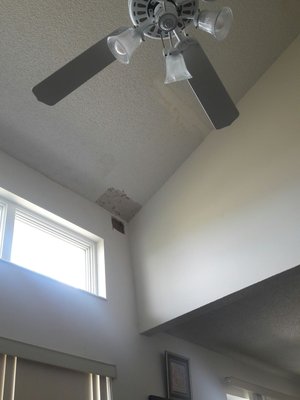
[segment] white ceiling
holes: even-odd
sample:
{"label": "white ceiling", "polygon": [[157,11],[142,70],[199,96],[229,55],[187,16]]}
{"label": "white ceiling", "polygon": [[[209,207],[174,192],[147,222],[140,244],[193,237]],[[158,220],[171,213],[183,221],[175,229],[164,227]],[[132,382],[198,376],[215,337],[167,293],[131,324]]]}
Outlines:
{"label": "white ceiling", "polygon": [[[124,192],[136,202],[143,204],[152,195],[199,144],[212,128],[185,82],[167,86],[163,85],[164,68],[160,41],[149,40],[139,49],[130,65],[126,67],[116,62],[65,99],[52,108],[37,102],[30,89],[61,66],[119,26],[130,25],[126,1],[112,0],[2,0],[0,4],[0,146],[3,150],[54,180],[95,202],[110,187]],[[226,4],[232,7],[236,19],[230,37],[220,44],[203,32],[194,31],[193,35],[199,39],[235,102],[256,82],[258,78],[274,61],[300,31],[300,0],[220,0],[208,6],[215,8]]]}

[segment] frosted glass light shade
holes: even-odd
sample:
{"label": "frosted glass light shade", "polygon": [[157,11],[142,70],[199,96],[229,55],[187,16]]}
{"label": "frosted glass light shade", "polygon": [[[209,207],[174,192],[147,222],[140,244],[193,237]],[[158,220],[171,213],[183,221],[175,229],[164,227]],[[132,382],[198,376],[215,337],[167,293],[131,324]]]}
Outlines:
{"label": "frosted glass light shade", "polygon": [[175,52],[170,54],[170,53],[166,55],[165,59],[166,63],[166,77],[164,83],[167,84],[183,80],[191,79],[192,77],[187,68],[183,57],[181,53],[177,52]]}
{"label": "frosted glass light shade", "polygon": [[224,40],[227,36],[229,32],[232,25],[233,19],[233,15],[232,11],[229,7],[225,7],[218,11],[204,11],[200,12],[199,17],[198,15],[197,25],[200,29],[205,31],[209,33],[214,36],[218,40]]}
{"label": "frosted glass light shade", "polygon": [[139,46],[142,42],[142,36],[141,32],[137,29],[133,28],[129,28],[118,35],[112,36],[107,37],[107,43],[110,50],[117,60],[125,64],[129,64],[131,58],[134,52]]}

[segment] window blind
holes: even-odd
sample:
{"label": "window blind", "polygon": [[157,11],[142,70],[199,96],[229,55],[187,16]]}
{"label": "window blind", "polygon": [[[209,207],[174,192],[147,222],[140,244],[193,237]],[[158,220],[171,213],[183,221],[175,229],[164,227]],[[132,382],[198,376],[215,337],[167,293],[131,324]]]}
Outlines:
{"label": "window blind", "polygon": [[77,371],[70,369],[7,355],[0,354],[0,400],[37,400],[41,399],[46,400],[112,400],[111,391],[111,379],[107,377],[85,372]]}
{"label": "window blind", "polygon": [[3,398],[4,392],[4,384],[5,374],[4,376],[5,370],[5,356],[1,354],[0,355],[0,400],[4,399]]}
{"label": "window blind", "polygon": [[15,395],[14,400],[31,400],[35,399],[52,400],[54,399],[59,400],[89,400],[91,396],[90,395],[89,374],[53,366],[23,359],[18,359],[17,363],[15,385]]}
{"label": "window blind", "polygon": [[9,356],[0,354],[0,400],[14,400],[15,380],[16,372],[16,368],[17,358],[13,356]]}
{"label": "window blind", "polygon": [[5,338],[0,337],[0,354],[16,355],[20,358],[56,366],[68,369],[76,370],[80,372],[84,371],[88,373],[92,373],[112,378],[116,378],[116,368],[114,365],[108,364],[95,360],[84,358],[74,355],[53,350]]}

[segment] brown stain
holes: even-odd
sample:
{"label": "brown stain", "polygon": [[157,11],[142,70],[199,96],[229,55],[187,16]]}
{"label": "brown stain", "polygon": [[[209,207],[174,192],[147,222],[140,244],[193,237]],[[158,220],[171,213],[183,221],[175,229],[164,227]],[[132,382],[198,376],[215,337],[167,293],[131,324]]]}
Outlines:
{"label": "brown stain", "polygon": [[114,215],[119,217],[128,223],[132,219],[137,212],[141,209],[141,205],[133,200],[122,190],[117,189],[110,187],[100,196],[96,202],[99,205]]}

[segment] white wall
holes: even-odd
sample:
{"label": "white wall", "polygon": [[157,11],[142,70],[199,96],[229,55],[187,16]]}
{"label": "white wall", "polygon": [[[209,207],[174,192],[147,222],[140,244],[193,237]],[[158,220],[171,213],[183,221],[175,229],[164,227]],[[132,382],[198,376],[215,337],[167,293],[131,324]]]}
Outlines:
{"label": "white wall", "polygon": [[[110,215],[96,205],[67,190],[13,159],[0,152],[0,186],[90,231],[95,234],[104,238],[107,270],[107,301],[47,279],[24,269],[0,261],[0,336],[117,365],[118,376],[113,387],[115,400],[145,400],[148,394],[164,395],[164,383],[161,365],[161,353],[165,350],[176,352],[190,357],[194,400],[204,398],[203,391],[209,383],[204,374],[207,367],[210,367],[218,378],[232,375],[236,377],[294,395],[300,392],[300,386],[279,375],[273,375],[268,371],[238,362],[169,336],[163,335],[150,338],[138,335],[134,293],[127,238],[111,229]],[[217,399],[210,387],[210,394]],[[204,400],[210,400],[208,395]]]}
{"label": "white wall", "polygon": [[240,117],[232,126],[209,135],[199,147],[137,215],[130,225],[132,255],[135,274],[141,331],[145,331],[188,312],[280,272],[300,264],[300,77],[300,36],[295,41],[239,103]]}

